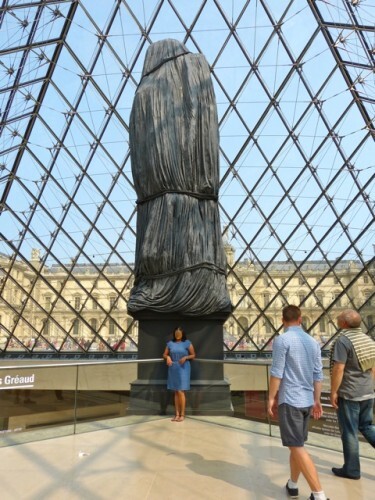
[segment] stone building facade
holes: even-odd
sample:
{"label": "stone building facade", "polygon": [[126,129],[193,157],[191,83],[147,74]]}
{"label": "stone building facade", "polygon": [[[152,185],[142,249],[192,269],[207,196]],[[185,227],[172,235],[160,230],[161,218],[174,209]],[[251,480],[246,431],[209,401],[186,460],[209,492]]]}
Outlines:
{"label": "stone building facade", "polygon": [[[127,301],[133,282],[131,268],[121,264],[100,265],[72,263],[68,266],[56,265],[41,267],[39,251],[33,249],[30,262],[12,261],[10,256],[0,255],[0,350],[5,351],[16,351],[133,352],[137,352],[137,322],[127,314]],[[332,266],[330,262],[312,261],[303,264],[292,262],[255,263],[247,260],[236,262],[234,248],[227,243],[226,248],[228,267],[227,283],[234,310],[225,324],[224,349],[228,351],[268,351],[272,349],[272,337],[281,330],[281,309],[287,303],[300,305],[303,311],[304,326],[321,344],[323,348],[328,347],[330,338],[336,334],[335,318],[340,311],[347,308],[357,308],[363,317],[363,329],[374,335],[375,309],[374,265],[367,267],[357,261],[342,261]]]}

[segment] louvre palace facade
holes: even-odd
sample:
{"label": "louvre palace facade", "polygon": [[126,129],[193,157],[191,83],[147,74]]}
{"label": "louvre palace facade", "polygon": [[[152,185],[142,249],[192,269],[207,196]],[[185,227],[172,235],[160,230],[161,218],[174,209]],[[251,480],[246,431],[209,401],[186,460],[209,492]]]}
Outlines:
{"label": "louvre palace facade", "polygon": [[[62,266],[56,265],[41,267],[39,250],[33,248],[30,262],[15,261],[5,255],[0,256],[2,279],[1,301],[0,305],[1,351],[14,354],[51,353],[137,353],[138,323],[127,313],[127,301],[133,282],[132,269],[121,264],[112,264],[107,266],[75,263],[70,273]],[[304,262],[300,269],[298,262],[255,263],[247,259],[236,262],[234,247],[226,242],[226,250],[228,267],[227,284],[234,310],[224,325],[224,352],[265,354],[272,349],[272,338],[281,331],[281,309],[286,303],[298,305],[302,308],[304,328],[319,341],[323,350],[328,349],[330,340],[337,332],[335,318],[340,311],[347,308],[356,308],[361,312],[364,330],[373,335],[375,318],[373,277],[374,265],[367,267],[357,261],[343,261],[336,265],[333,272],[330,262],[318,261]]]}

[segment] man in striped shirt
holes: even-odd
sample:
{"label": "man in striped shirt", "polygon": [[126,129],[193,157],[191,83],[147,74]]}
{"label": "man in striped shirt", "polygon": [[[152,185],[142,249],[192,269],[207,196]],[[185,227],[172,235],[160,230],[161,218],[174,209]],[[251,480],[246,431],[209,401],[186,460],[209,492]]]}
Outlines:
{"label": "man in striped shirt", "polygon": [[374,394],[373,378],[375,378],[375,341],[369,336],[362,332],[360,314],[354,310],[349,309],[340,313],[337,319],[338,326],[341,331],[331,350],[331,404],[337,411],[338,419],[343,447],[344,463],[341,468],[333,467],[332,472],[337,476],[355,480],[360,479],[360,466],[358,432],[359,430],[367,441],[375,448],[375,426],[372,422],[373,418]]}
{"label": "man in striped shirt", "polygon": [[297,306],[289,305],[282,310],[282,320],[284,328],[284,334],[276,338],[273,345],[273,358],[271,372],[268,405],[268,413],[273,418],[277,392],[278,394],[278,410],[280,433],[283,445],[288,447],[290,451],[290,478],[285,487],[290,498],[297,498],[299,494],[297,482],[300,474],[304,476],[311,489],[310,500],[328,500],[322,488],[316,468],[309,454],[304,447],[304,443],[307,439],[310,414],[316,419],[320,418],[323,413],[320,399],[323,376],[321,356],[319,344],[301,328],[302,321],[301,312]]}

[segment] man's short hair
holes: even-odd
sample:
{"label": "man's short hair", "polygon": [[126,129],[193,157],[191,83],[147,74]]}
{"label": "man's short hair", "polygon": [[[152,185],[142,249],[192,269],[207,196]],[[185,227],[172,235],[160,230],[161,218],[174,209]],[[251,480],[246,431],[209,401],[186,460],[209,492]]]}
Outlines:
{"label": "man's short hair", "polygon": [[356,328],[360,327],[361,323],[361,318],[360,314],[356,311],[352,309],[347,309],[340,313],[338,317],[341,321],[343,321],[347,324],[349,328]]}
{"label": "man's short hair", "polygon": [[285,307],[284,307],[282,311],[282,316],[283,320],[287,322],[296,321],[301,317],[301,312],[300,308],[294,305],[289,305]]}

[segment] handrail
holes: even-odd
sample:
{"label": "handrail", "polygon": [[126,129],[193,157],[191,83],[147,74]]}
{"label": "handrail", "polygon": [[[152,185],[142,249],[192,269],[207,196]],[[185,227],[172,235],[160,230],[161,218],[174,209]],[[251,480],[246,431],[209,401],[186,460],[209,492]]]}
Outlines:
{"label": "handrail", "polygon": [[[0,370],[9,369],[18,369],[39,368],[73,367],[74,366],[85,366],[125,364],[147,364],[159,362],[164,362],[164,359],[160,358],[153,359],[144,359],[100,360],[73,360],[70,362],[65,361],[60,363],[57,359],[55,363],[34,364],[32,359],[29,364],[21,365],[20,364],[14,365],[1,365]],[[272,362],[272,359],[237,359],[223,360],[195,358],[194,362],[221,364],[245,365],[266,366],[270,366]],[[323,360],[323,368],[328,364],[328,360]]]}
{"label": "handrail", "polygon": [[163,359],[157,358],[158,359],[137,360],[133,359],[121,360],[99,360],[95,361],[89,360],[90,361],[81,360],[79,361],[73,360],[70,362],[65,361],[60,364],[58,360],[54,363],[49,362],[44,364],[34,364],[32,359],[29,364],[21,365],[4,365],[0,366],[0,370],[9,369],[17,369],[40,368],[72,367],[81,366],[99,365],[118,364],[140,363],[144,364],[164,361]]}

